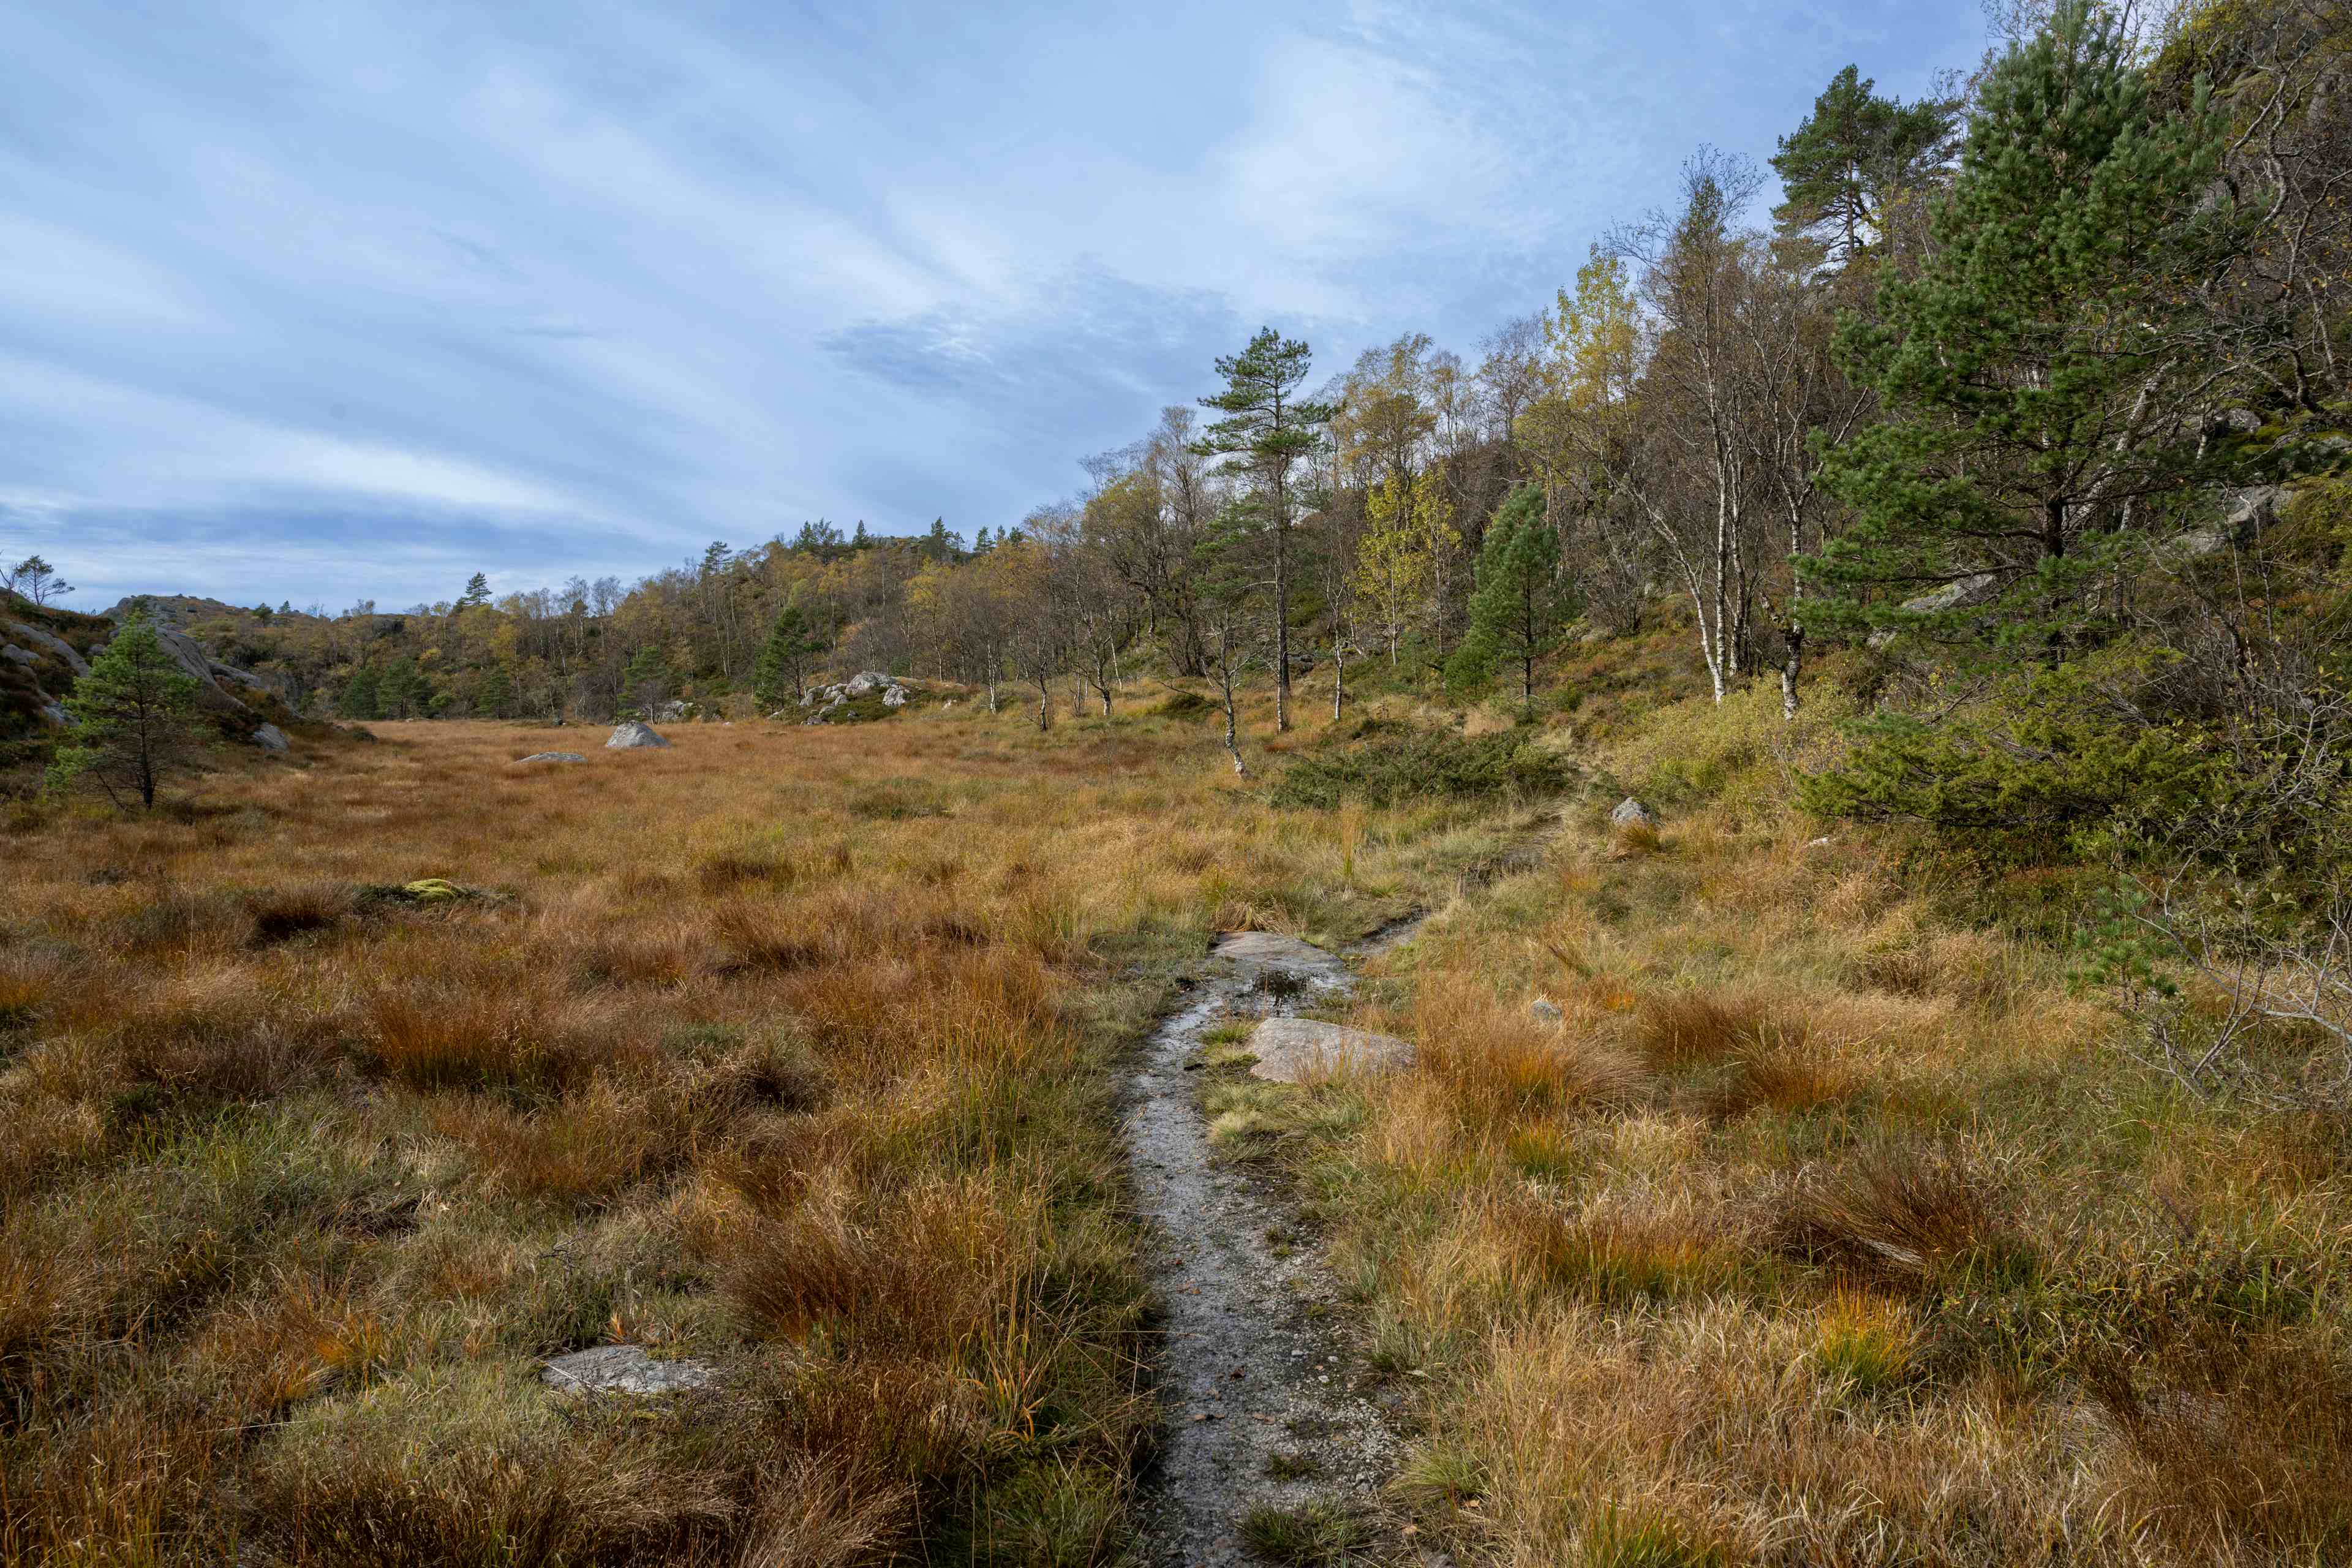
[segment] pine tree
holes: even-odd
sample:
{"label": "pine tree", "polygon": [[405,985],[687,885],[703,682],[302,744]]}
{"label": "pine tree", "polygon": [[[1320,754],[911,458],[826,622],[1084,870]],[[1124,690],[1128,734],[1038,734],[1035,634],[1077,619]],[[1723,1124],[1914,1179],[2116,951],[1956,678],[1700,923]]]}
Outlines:
{"label": "pine tree", "polygon": [[379,673],[373,667],[363,665],[355,669],[349,679],[338,701],[338,711],[345,718],[359,721],[371,721],[382,718]]}
{"label": "pine tree", "polygon": [[492,718],[506,718],[514,706],[514,690],[512,679],[505,665],[498,662],[492,662],[483,667],[476,678],[470,700],[476,716]]}
{"label": "pine tree", "polygon": [[639,718],[651,720],[669,699],[672,681],[668,664],[658,647],[648,646],[638,650],[632,658],[625,670],[623,698],[624,708],[634,710]]}
{"label": "pine tree", "polygon": [[476,572],[470,578],[464,592],[457,600],[454,607],[457,611],[487,606],[490,601],[490,591],[485,573]]}
{"label": "pine tree", "polygon": [[0,575],[0,586],[13,590],[38,605],[46,605],[76,591],[73,585],[66,582],[46,560],[37,553],[29,556]]}
{"label": "pine tree", "polygon": [[1228,416],[1210,425],[1196,449],[1202,454],[1238,457],[1260,492],[1255,510],[1273,542],[1276,729],[1290,728],[1291,527],[1298,496],[1293,470],[1315,449],[1336,410],[1330,405],[1297,397],[1311,367],[1311,351],[1304,341],[1284,339],[1270,326],[1256,333],[1240,354],[1218,358],[1215,370],[1228,382],[1224,391],[1200,402]]}
{"label": "pine tree", "polygon": [[789,549],[814,555],[820,559],[830,560],[839,554],[845,547],[843,537],[837,527],[827,521],[821,519],[814,522],[803,522]]}
{"label": "pine tree", "polygon": [[1550,647],[1559,629],[1562,607],[1559,577],[1559,546],[1556,533],[1545,518],[1541,487],[1528,484],[1515,491],[1489,523],[1475,567],[1475,586],[1470,605],[1471,630],[1447,668],[1449,679],[1458,686],[1475,686],[1490,678],[1498,662],[1517,663],[1522,675],[1522,701],[1533,700],[1533,665]]}
{"label": "pine tree", "polygon": [[1819,239],[1835,260],[1850,263],[1884,232],[1890,205],[1905,190],[1917,186],[1946,154],[1956,113],[1953,103],[1935,99],[1909,104],[1874,95],[1873,81],[1859,78],[1856,67],[1848,65],[1818,98],[1811,115],[1790,135],[1781,138],[1771,163],[1782,178],[1786,199],[1776,214],[1786,231]]}
{"label": "pine tree", "polygon": [[933,524],[919,543],[919,549],[927,559],[944,563],[951,563],[963,553],[961,537],[946,530],[943,518],[935,518]]}
{"label": "pine tree", "polygon": [[432,696],[431,686],[412,658],[402,657],[394,659],[384,668],[378,680],[378,705],[381,717],[396,720],[423,716],[427,711]]}
{"label": "pine tree", "polygon": [[169,770],[189,762],[195,749],[199,683],[182,669],[144,616],[134,613],[97,657],[62,705],[78,724],[71,742],[57,750],[48,774],[51,786],[61,788],[85,777],[99,784],[119,807],[125,794],[136,795],[142,806],[152,808],[159,782]]}
{"label": "pine tree", "polygon": [[[1950,644],[2025,645],[2053,660],[2084,617],[2084,585],[2121,553],[2137,509],[2190,479],[2199,455],[2194,410],[2213,370],[2183,347],[2197,341],[2197,280],[2240,229],[2226,198],[2207,199],[2220,142],[2201,102],[2189,117],[2159,121],[2113,13],[2066,0],[2043,32],[2004,56],[1987,79],[1953,189],[1936,215],[1937,247],[1916,279],[1892,279],[1881,291],[1882,324],[1844,318],[1838,348],[1856,376],[1872,380],[1890,417],[1851,437],[1824,460],[1822,485],[1853,510],[1851,523],[1801,569],[1823,591],[1803,607],[1807,624],[1849,633],[1867,627],[1911,630]],[[1906,605],[1902,595],[1946,589]]]}
{"label": "pine tree", "polygon": [[781,705],[788,698],[796,701],[804,694],[806,671],[809,660],[823,651],[823,646],[798,604],[788,604],[779,615],[754,664],[752,688],[755,698],[763,709]]}

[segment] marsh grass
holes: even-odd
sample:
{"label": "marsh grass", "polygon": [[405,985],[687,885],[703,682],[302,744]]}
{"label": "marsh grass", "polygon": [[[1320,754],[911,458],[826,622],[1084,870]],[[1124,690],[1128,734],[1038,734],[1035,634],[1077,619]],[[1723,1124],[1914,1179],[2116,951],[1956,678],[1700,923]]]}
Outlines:
{"label": "marsh grass", "polygon": [[[1382,918],[1377,898],[1351,892],[1332,837],[1231,789],[1213,735],[1165,722],[1069,723],[1046,739],[969,704],[852,728],[678,726],[669,752],[598,752],[585,765],[519,773],[509,759],[541,742],[498,724],[382,724],[377,743],[314,739],[299,763],[210,775],[182,811],[140,819],[45,808],[0,862],[0,1563],[851,1563],[919,1557],[1076,1563],[1114,1561],[1127,1546],[1130,1470],[1149,1430],[1150,1321],[1115,1143],[1115,1053],[1144,1029],[1228,902],[1337,931]],[[542,1357],[615,1339],[712,1363],[718,1386],[650,1405],[560,1400],[539,1382]],[[1355,877],[1391,895],[1442,880],[1399,813],[1365,812]]]}
{"label": "marsh grass", "polygon": [[[2116,1048],[2120,1020],[2067,983],[2063,877],[1969,893],[1942,864],[1848,826],[1832,842],[1789,805],[1793,774],[1841,704],[1789,730],[1758,695],[1611,720],[1623,742],[1592,759],[1597,784],[1537,865],[1501,875],[1451,904],[1376,974],[1354,1021],[1415,1039],[1415,1068],[1359,1090],[1360,1121],[1327,1134],[1297,1121],[1264,1153],[1293,1172],[1325,1232],[1377,1369],[1419,1393],[1423,1432],[1397,1492],[1431,1540],[1462,1559],[1501,1564],[2022,1563],[2322,1563],[2352,1552],[2352,1427],[2346,1419],[2352,1300],[2329,1284],[2352,1269],[2352,1163],[2326,1116],[2183,1097]],[[1626,784],[1664,808],[1662,841],[1629,843],[1600,819]]]}

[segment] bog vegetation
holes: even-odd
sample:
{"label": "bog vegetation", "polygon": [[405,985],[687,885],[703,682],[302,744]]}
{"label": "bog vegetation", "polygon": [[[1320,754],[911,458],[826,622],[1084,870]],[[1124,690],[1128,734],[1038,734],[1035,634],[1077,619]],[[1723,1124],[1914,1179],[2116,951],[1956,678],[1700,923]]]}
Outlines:
{"label": "bog vegetation", "polygon": [[[18,738],[1,877],[0,1557],[11,1561],[1110,1562],[1129,1547],[1156,1346],[1112,1132],[1120,1051],[1213,928],[1351,935],[1411,905],[1441,910],[1356,1011],[1420,1049],[1410,1072],[1302,1089],[1205,1074],[1223,1150],[1288,1185],[1343,1281],[1371,1373],[1403,1392],[1415,1446],[1387,1516],[1251,1514],[1261,1553],[1328,1561],[1417,1536],[1468,1561],[1539,1564],[2333,1563],[2352,1555],[2352,938],[2344,665],[2352,574],[2352,388],[2346,382],[2352,25],[2340,0],[2231,0],[2149,17],[2068,0],[2017,9],[1979,70],[1914,103],[1843,71],[1772,157],[1788,203],[1750,228],[1757,165],[1702,152],[1665,205],[1609,235],[1549,310],[1500,327],[1471,363],[1412,332],[1318,385],[1307,345],[1267,330],[1215,366],[1222,388],[1087,468],[1085,491],[1003,529],[887,540],[822,524],[645,580],[342,615],[152,603],[311,718],[290,760],[226,757],[169,726],[144,784],[120,725],[142,647],[124,632],[76,689],[68,742]],[[723,1369],[709,1387],[646,1407],[563,1401],[538,1381],[542,1357],[611,1342]],[[554,717],[663,719],[677,748],[517,768]],[[803,728],[812,683],[873,668],[921,697]],[[0,620],[97,647],[36,559]],[[24,733],[58,671],[33,652],[0,671]]]}

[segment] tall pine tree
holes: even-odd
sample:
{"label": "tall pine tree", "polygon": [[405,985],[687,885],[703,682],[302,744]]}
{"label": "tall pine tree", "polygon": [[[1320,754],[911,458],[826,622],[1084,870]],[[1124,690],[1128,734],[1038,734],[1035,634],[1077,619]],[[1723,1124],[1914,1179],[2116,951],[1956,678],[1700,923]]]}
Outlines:
{"label": "tall pine tree", "polygon": [[1559,632],[1562,609],[1559,574],[1559,556],[1557,534],[1545,517],[1542,487],[1529,484],[1516,490],[1489,523],[1475,567],[1475,586],[1470,604],[1471,629],[1448,666],[1448,676],[1458,686],[1476,685],[1490,678],[1499,663],[1516,664],[1521,675],[1522,701],[1532,701],[1534,663],[1549,649]]}
{"label": "tall pine tree", "polygon": [[1284,339],[1270,326],[1256,333],[1240,354],[1218,358],[1215,370],[1227,381],[1225,391],[1200,401],[1227,416],[1211,424],[1195,449],[1202,454],[1236,457],[1254,482],[1255,516],[1271,540],[1273,566],[1276,729],[1289,729],[1291,585],[1292,571],[1290,531],[1298,500],[1297,465],[1314,451],[1335,411],[1331,405],[1300,398],[1298,393],[1311,368],[1311,351],[1304,341]]}
{"label": "tall pine tree", "polygon": [[119,807],[126,795],[136,795],[143,806],[152,808],[160,782],[170,769],[188,763],[195,748],[199,683],[182,669],[143,616],[134,613],[91,663],[63,704],[78,726],[70,742],[56,751],[47,774],[54,788],[85,779],[98,783]]}
{"label": "tall pine tree", "polygon": [[1782,178],[1785,200],[1776,213],[1785,231],[1807,236],[1822,244],[1835,261],[1850,263],[1884,235],[1892,203],[1921,184],[1948,153],[1956,109],[1948,100],[1929,100],[1909,104],[1877,96],[1873,83],[1849,64],[1817,99],[1812,113],[1793,133],[1780,139],[1772,164]]}
{"label": "tall pine tree", "polygon": [[2201,100],[2187,117],[2158,119],[2113,12],[2078,0],[2065,0],[2044,30],[2001,58],[1985,83],[1953,189],[1935,216],[1936,248],[1916,279],[1890,279],[1881,292],[1883,321],[1843,321],[1838,345],[1853,372],[1873,382],[1888,414],[1828,455],[1822,483],[1853,510],[1852,521],[1801,569],[1822,592],[1803,608],[1809,623],[1847,632],[1867,627],[1909,630],[1957,644],[2024,645],[2053,659],[2085,613],[2084,586],[2115,558],[2148,500],[2187,483],[2199,456],[2193,409],[2210,395],[2216,371],[2200,351],[2198,284],[2239,234],[2236,212],[2210,189],[2220,141]]}

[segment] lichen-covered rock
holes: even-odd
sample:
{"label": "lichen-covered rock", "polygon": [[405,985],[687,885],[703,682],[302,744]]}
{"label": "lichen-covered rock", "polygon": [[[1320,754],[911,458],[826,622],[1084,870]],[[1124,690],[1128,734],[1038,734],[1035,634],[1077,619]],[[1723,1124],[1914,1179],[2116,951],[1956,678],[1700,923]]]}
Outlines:
{"label": "lichen-covered rock", "polygon": [[1654,816],[1638,799],[1629,796],[1619,804],[1612,812],[1610,820],[1613,826],[1622,826],[1633,825],[1654,826]]}
{"label": "lichen-covered rock", "polygon": [[1411,1065],[1414,1055],[1412,1044],[1401,1038],[1311,1019],[1271,1016],[1258,1024],[1246,1047],[1257,1058],[1249,1070],[1254,1076],[1279,1082],[1303,1083],[1350,1073],[1395,1071]]}
{"label": "lichen-covered rock", "polygon": [[883,692],[882,700],[886,707],[894,709],[903,707],[908,700],[908,689],[901,686],[892,685]]}
{"label": "lichen-covered rock", "polygon": [[616,726],[605,744],[607,749],[666,748],[671,743],[643,721],[628,721]]}
{"label": "lichen-covered rock", "polygon": [[623,1344],[593,1347],[549,1359],[541,1374],[543,1383],[562,1392],[657,1396],[702,1387],[711,1380],[715,1371],[707,1363],[690,1360],[655,1360],[641,1346]]}

